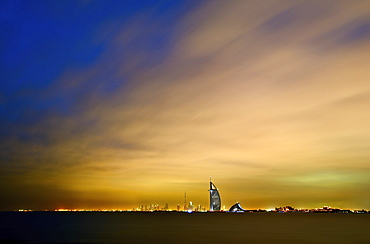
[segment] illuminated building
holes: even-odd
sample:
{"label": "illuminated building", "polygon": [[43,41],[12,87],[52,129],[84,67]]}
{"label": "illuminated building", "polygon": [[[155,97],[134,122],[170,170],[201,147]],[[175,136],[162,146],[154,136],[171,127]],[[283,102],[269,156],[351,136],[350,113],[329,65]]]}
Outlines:
{"label": "illuminated building", "polygon": [[194,207],[191,201],[190,200],[188,207],[188,211],[193,211]]}
{"label": "illuminated building", "polygon": [[231,212],[245,212],[245,211],[241,206],[239,203],[239,202],[235,203],[229,210]]}
{"label": "illuminated building", "polygon": [[220,195],[217,188],[212,182],[210,179],[210,190],[209,188],[210,196],[210,211],[220,211],[221,209],[221,200]]}

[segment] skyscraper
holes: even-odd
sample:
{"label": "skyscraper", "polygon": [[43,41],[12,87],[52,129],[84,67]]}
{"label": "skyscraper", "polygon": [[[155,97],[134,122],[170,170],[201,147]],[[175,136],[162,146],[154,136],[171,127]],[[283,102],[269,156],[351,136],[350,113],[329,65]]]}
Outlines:
{"label": "skyscraper", "polygon": [[211,178],[210,180],[210,190],[209,188],[210,196],[210,211],[220,211],[221,209],[221,200],[220,195],[216,186],[212,183]]}

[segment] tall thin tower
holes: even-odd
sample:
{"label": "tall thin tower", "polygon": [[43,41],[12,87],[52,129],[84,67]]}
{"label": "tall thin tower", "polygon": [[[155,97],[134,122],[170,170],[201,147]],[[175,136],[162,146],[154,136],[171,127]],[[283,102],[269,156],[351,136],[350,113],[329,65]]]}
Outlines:
{"label": "tall thin tower", "polygon": [[210,178],[210,190],[209,188],[210,196],[210,211],[220,211],[221,209],[221,200],[220,195],[217,188],[212,182],[211,176]]}
{"label": "tall thin tower", "polygon": [[186,196],[186,192],[185,191],[184,198],[184,211],[187,211]]}

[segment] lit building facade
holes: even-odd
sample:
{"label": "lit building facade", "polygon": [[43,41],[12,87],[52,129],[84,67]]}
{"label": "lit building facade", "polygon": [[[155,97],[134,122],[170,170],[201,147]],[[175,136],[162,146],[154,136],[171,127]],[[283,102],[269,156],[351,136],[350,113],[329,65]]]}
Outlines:
{"label": "lit building facade", "polygon": [[247,210],[244,210],[238,202],[234,204],[229,210],[231,212],[244,212]]}
{"label": "lit building facade", "polygon": [[209,188],[210,196],[210,211],[220,211],[221,209],[221,200],[219,192],[216,186],[210,180],[210,190]]}

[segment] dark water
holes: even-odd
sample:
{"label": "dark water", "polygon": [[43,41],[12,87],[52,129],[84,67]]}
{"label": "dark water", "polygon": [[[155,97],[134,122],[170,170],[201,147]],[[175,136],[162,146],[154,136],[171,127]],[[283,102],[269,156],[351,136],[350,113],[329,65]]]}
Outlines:
{"label": "dark water", "polygon": [[286,213],[245,213],[241,214],[233,213],[158,213],[118,212],[112,213],[104,212],[0,212],[0,242],[5,243],[185,243],[189,244],[198,243],[313,243],[349,243],[370,244],[370,214]]}

